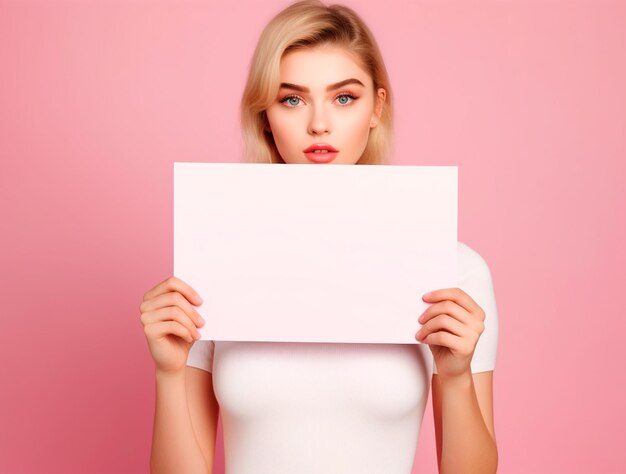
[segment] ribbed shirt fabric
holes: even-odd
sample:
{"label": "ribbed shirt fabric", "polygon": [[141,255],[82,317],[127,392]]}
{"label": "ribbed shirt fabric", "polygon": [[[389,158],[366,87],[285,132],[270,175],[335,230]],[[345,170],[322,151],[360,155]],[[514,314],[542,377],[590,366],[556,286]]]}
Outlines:
{"label": "ribbed shirt fabric", "polygon": [[[215,395],[219,403],[224,436],[226,474],[332,474],[407,474],[411,471],[432,375],[437,369],[427,344],[290,343],[263,342],[210,341],[200,340],[192,345],[186,365],[212,372]],[[458,241],[458,267],[459,285],[486,313],[485,328],[476,347],[471,364],[472,373],[495,370],[498,339],[498,316],[490,269],[480,254],[466,244]]]}

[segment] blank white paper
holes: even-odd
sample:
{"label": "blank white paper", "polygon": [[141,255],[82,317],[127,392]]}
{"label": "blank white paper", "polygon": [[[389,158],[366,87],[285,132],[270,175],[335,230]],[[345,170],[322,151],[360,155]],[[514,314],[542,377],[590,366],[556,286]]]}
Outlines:
{"label": "blank white paper", "polygon": [[343,165],[240,163],[192,163],[174,162],[174,275],[187,283],[203,297],[205,303],[197,309],[207,323],[199,330],[203,340],[369,343],[420,343],[413,338],[420,326],[416,319],[429,306],[420,298],[428,291],[457,286],[457,230],[458,168],[453,166]]}

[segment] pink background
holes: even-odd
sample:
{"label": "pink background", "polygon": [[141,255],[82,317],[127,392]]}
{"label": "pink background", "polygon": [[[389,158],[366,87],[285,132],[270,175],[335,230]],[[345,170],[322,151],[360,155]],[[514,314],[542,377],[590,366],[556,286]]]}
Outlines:
{"label": "pink background", "polygon": [[[143,293],[172,274],[172,161],[238,161],[240,156],[238,106],[249,60],[261,28],[287,2],[243,1],[236,7],[200,1],[1,1],[0,8],[0,200],[2,223],[0,254],[2,397],[0,405],[0,472],[147,472],[154,406],[153,365],[138,316]],[[344,2],[356,8],[376,35],[387,64],[396,101],[397,135],[396,164],[459,165],[459,238],[480,252],[492,269],[500,319],[500,342],[495,380],[495,418],[501,473],[561,473],[626,472],[623,438],[626,371],[623,366],[624,313],[626,166],[626,3],[620,1],[380,2]],[[415,472],[437,472],[430,403],[416,454]],[[221,424],[216,471],[223,472]]]}

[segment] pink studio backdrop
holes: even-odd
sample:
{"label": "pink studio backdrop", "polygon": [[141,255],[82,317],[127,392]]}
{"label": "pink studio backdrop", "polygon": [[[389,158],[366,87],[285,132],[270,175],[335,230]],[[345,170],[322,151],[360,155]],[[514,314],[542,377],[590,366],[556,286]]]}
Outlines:
{"label": "pink studio backdrop", "polygon": [[[286,2],[240,1],[236,9],[224,3],[193,1],[5,1],[0,2],[0,200],[2,223],[0,255],[2,398],[0,405],[0,472],[147,472],[154,410],[154,369],[139,319],[139,306],[146,291],[172,274],[172,161],[240,161],[238,107],[249,60],[262,27]],[[626,140],[626,3],[620,1],[388,2],[345,1],[362,15],[376,36],[388,66],[396,102],[397,143],[394,164],[459,165],[459,238],[480,252],[492,269],[500,319],[500,342],[495,380],[495,418],[501,473],[561,473],[626,472],[623,437],[626,372],[623,367],[624,308]],[[416,452],[414,472],[437,472],[430,402]],[[216,473],[224,471],[221,421],[217,447]]]}

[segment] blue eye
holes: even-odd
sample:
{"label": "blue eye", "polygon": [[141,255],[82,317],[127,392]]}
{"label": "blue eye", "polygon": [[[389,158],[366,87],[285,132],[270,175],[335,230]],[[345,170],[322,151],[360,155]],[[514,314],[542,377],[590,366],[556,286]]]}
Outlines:
{"label": "blue eye", "polygon": [[[295,95],[289,95],[280,100],[280,103],[286,103],[290,108],[294,108],[300,104],[297,103],[303,99]],[[357,98],[350,94],[344,93],[337,96],[336,100],[339,100],[340,105],[345,106],[356,100]],[[344,100],[348,98],[350,100]]]}
{"label": "blue eye", "polygon": [[[352,96],[348,94],[341,94],[337,99],[339,100],[343,98],[348,98],[353,100],[356,99]],[[351,102],[339,102],[343,105],[346,105]]]}
{"label": "blue eye", "polygon": [[281,100],[280,99],[280,103],[284,103],[288,102],[288,105],[292,108],[298,105],[296,101],[296,103],[291,102],[292,98],[293,99],[297,101],[301,100],[300,98],[294,95],[289,95],[291,96],[287,96]]}
{"label": "blue eye", "polygon": [[289,104],[295,106],[299,104],[292,102],[291,101],[293,100],[298,101],[301,99],[295,96],[290,96],[285,99],[285,100],[289,102]]}

